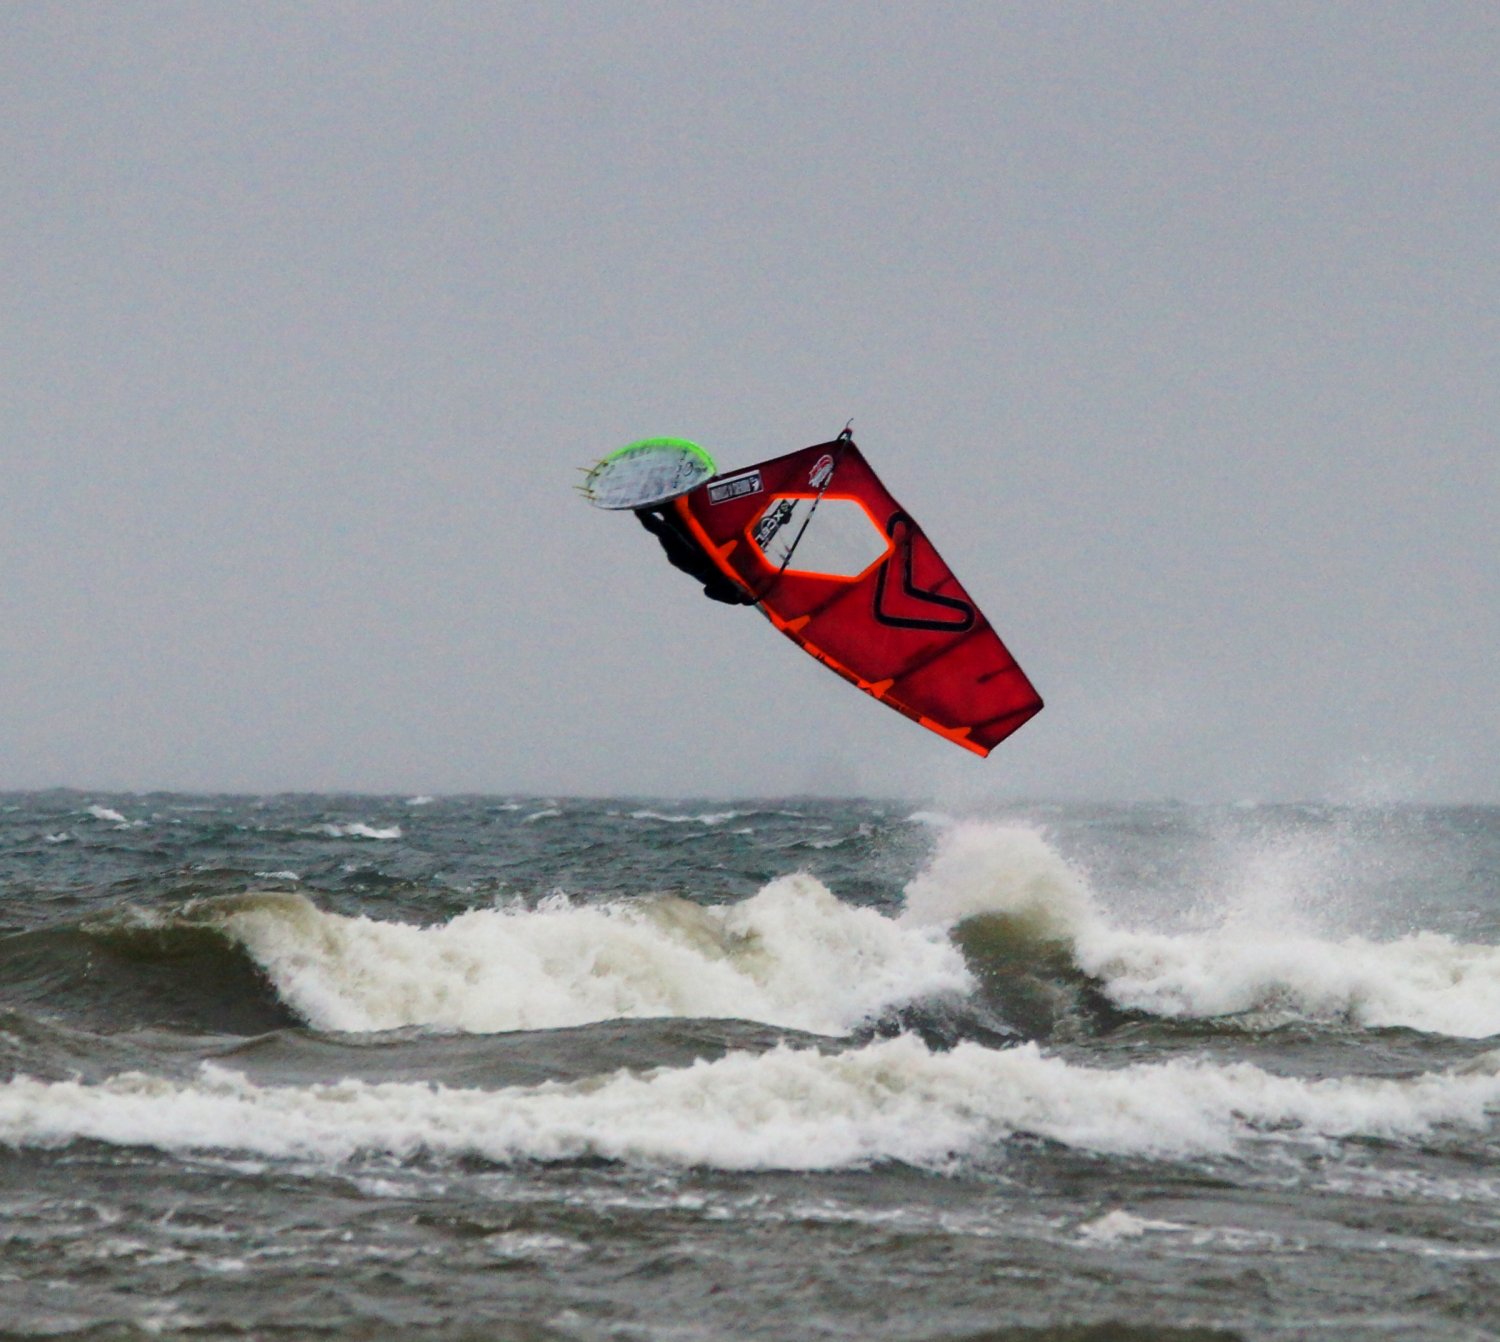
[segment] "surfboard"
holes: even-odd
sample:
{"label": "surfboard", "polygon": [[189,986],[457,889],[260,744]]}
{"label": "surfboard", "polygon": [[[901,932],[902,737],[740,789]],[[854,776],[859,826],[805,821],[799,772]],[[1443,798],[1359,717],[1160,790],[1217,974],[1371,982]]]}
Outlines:
{"label": "surfboard", "polygon": [[655,506],[691,492],[716,474],[715,462],[701,446],[683,439],[653,438],[631,443],[609,454],[589,470],[582,489],[589,502],[602,509],[621,510]]}

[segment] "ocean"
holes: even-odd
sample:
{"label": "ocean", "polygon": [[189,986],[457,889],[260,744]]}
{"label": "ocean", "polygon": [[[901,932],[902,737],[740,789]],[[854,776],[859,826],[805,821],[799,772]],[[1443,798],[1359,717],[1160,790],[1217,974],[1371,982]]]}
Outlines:
{"label": "ocean", "polygon": [[1232,1339],[1490,1339],[1500,1328],[1500,808],[1012,804],[954,814],[892,801],[127,795],[59,791],[0,795],[0,1338],[815,1339],[1071,1342]]}

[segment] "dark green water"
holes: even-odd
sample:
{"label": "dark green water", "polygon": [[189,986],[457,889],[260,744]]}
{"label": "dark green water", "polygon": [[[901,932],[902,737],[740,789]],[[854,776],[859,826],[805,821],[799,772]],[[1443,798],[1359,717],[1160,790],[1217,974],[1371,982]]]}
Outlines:
{"label": "dark green water", "polygon": [[1491,1339],[1500,1329],[1500,948],[1500,813],[1493,809],[1035,806],[954,819],[896,804],[461,798],[107,796],[57,793],[0,796],[0,1337],[1114,1339]]}

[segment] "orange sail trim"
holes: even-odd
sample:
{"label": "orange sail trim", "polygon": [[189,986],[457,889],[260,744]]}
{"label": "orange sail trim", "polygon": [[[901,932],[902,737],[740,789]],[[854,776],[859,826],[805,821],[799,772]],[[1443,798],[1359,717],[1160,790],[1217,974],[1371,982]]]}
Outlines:
{"label": "orange sail trim", "polygon": [[1042,709],[1040,696],[916,522],[885,489],[852,441],[845,437],[716,478],[675,501],[677,515],[721,571],[755,598],[775,626],[812,656],[867,693],[935,733],[982,756]]}

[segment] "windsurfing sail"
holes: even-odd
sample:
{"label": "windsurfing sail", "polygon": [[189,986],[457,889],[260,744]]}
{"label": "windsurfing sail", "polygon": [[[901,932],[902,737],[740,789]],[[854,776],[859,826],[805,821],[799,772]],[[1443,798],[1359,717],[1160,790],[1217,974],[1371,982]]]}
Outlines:
{"label": "windsurfing sail", "polygon": [[917,523],[886,490],[847,432],[841,438],[706,480],[668,505],[721,572],[744,589],[779,629],[812,656],[867,693],[928,729],[982,756],[1042,709],[1041,697]]}

